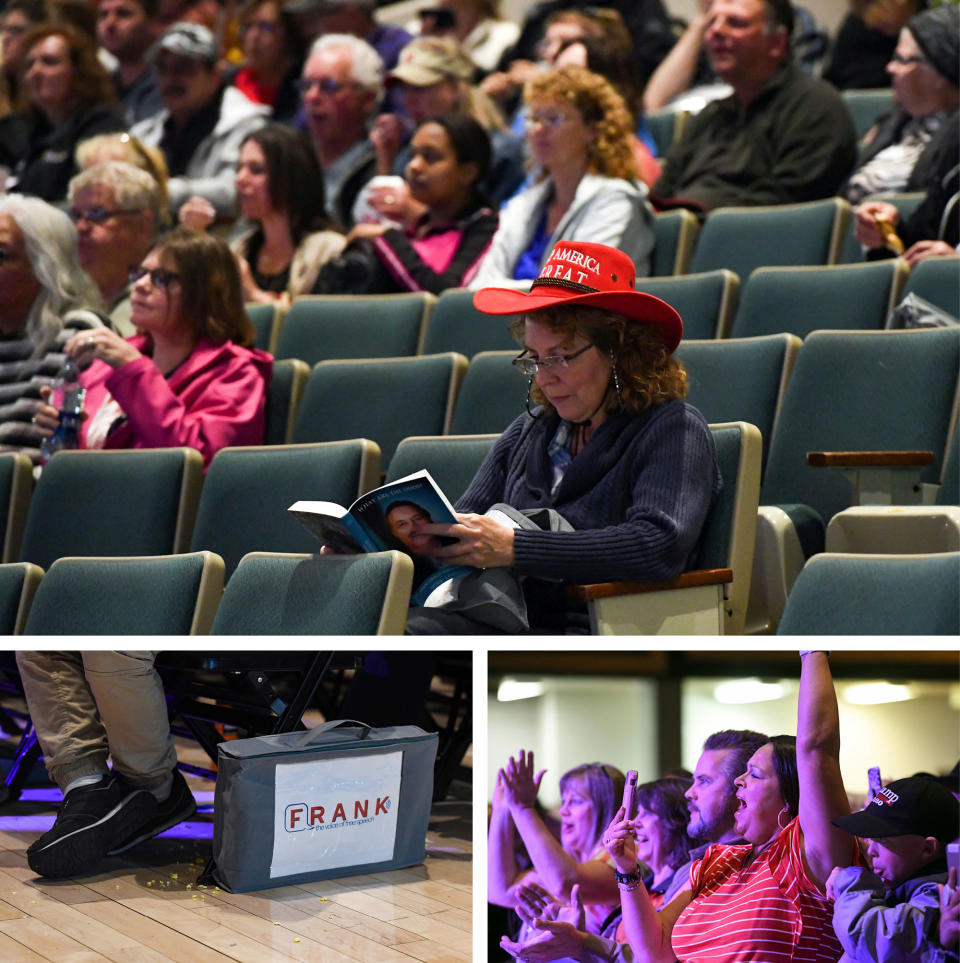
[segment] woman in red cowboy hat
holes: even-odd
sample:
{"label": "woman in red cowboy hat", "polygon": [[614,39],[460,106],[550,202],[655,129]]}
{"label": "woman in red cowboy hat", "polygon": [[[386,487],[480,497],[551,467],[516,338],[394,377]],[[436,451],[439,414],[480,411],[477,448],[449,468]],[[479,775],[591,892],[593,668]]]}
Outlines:
{"label": "woman in red cowboy hat", "polygon": [[[458,539],[430,554],[445,562],[489,570],[506,569],[523,578],[529,624],[550,629],[550,615],[564,608],[557,595],[560,583],[619,580],[655,581],[671,579],[690,567],[707,512],[722,483],[708,426],[700,413],[683,402],[688,376],[672,354],[683,333],[678,312],[660,299],[634,290],[634,265],[624,253],[601,244],[561,241],[556,245],[529,293],[489,287],[474,294],[475,307],[491,315],[519,314],[513,328],[524,349],[514,363],[530,380],[528,412],[515,419],[495,444],[457,506],[458,524],[427,526],[435,534]],[[479,631],[471,608],[448,603],[434,609],[411,609],[407,632],[413,634]],[[516,510],[554,509],[569,525],[548,531],[522,524],[517,529],[485,514],[497,504]]]}

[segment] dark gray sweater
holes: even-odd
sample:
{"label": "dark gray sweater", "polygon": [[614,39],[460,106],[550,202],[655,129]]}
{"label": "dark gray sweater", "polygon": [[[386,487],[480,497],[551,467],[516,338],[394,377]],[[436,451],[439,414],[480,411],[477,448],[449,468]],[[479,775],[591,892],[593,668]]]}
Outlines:
{"label": "dark gray sweater", "polygon": [[515,572],[573,582],[620,581],[657,581],[671,579],[689,568],[709,507],[722,486],[712,436],[703,416],[690,405],[677,401],[657,406],[633,417],[618,413],[608,416],[569,467],[554,499],[550,495],[553,468],[546,449],[560,421],[556,414],[535,419],[525,413],[514,421],[497,441],[457,506],[457,511],[482,513],[500,501],[518,508],[553,507],[577,530],[573,532],[515,531]]}

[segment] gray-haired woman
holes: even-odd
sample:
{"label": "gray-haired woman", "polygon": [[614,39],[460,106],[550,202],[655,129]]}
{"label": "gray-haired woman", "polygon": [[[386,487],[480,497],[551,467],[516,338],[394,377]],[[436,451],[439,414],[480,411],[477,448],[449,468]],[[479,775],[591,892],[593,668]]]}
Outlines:
{"label": "gray-haired woman", "polygon": [[51,384],[65,360],[61,347],[79,329],[103,326],[99,315],[100,297],[92,280],[77,262],[77,232],[66,214],[38,198],[15,195],[0,197],[0,450],[24,451],[37,463],[40,459],[41,435],[33,420],[41,398],[41,388]]}

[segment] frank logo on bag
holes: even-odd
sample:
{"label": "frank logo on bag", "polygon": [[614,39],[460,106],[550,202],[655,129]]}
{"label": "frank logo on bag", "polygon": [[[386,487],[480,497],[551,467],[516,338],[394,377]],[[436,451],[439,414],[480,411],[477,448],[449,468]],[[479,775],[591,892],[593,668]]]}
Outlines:
{"label": "frank logo on bag", "polygon": [[357,800],[352,801],[353,815],[349,818],[348,813],[351,803],[338,802],[332,812],[332,816],[328,815],[329,807],[300,803],[288,806],[284,815],[284,827],[287,832],[298,832],[317,829],[333,829],[343,826],[357,825],[362,822],[372,822],[379,814],[388,815],[390,807],[390,796],[375,799],[373,815],[368,815],[371,804],[371,799]]}
{"label": "frank logo on bag", "polygon": [[270,872],[274,878],[305,872],[393,860],[397,827],[397,807],[392,802],[399,797],[403,752],[395,751],[374,756],[284,763],[277,766],[275,789],[273,857]]}

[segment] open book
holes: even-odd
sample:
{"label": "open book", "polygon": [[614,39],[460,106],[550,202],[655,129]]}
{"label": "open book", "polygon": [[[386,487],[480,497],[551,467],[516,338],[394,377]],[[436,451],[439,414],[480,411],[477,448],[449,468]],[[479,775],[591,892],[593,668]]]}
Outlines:
{"label": "open book", "polygon": [[469,566],[445,565],[430,557],[431,550],[456,540],[425,533],[422,526],[434,523],[452,523],[457,520],[453,507],[427,470],[423,469],[364,494],[347,508],[332,502],[316,501],[297,501],[288,510],[331,551],[338,554],[354,554],[396,549],[411,555],[415,561],[417,589],[414,604],[446,580],[473,571]]}

